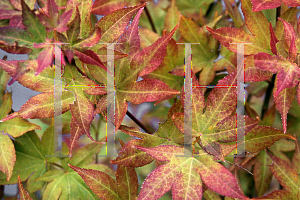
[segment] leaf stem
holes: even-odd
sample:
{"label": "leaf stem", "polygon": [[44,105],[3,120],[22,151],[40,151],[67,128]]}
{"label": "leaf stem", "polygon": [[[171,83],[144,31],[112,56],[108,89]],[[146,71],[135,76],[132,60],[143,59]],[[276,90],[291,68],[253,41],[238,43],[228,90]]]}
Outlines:
{"label": "leaf stem", "polygon": [[[95,140],[98,141],[99,139],[99,135],[100,121],[101,123],[100,115],[98,121],[96,128],[95,136]],[[97,165],[99,161],[98,154],[98,153],[96,153],[95,158],[95,162]]]}
{"label": "leaf stem", "polygon": [[275,79],[276,75],[274,74],[272,77],[272,81],[270,82],[266,92],[264,101],[261,114],[261,119],[263,119],[264,115],[267,110],[269,105],[270,97],[271,97],[274,86]]}
{"label": "leaf stem", "polygon": [[[71,64],[76,66],[77,70],[84,76],[87,76],[76,64],[74,59],[73,59]],[[83,64],[83,63],[82,62],[82,64]]]}
{"label": "leaf stem", "polygon": [[155,27],[154,23],[152,19],[148,9],[147,10],[147,6],[145,6],[144,9],[147,17],[149,21],[153,31],[156,33],[157,33],[157,31]]}
{"label": "leaf stem", "polygon": [[134,118],[136,117],[131,114],[133,113],[131,113],[127,110],[126,114],[129,116],[127,117],[129,117],[138,125],[149,134],[154,134],[150,132],[152,131],[148,131],[150,130],[146,128],[145,125],[144,125],[136,118]]}
{"label": "leaf stem", "polygon": [[57,33],[55,29],[53,33],[54,37],[54,40],[57,42],[59,42],[57,35]]}
{"label": "leaf stem", "polygon": [[56,163],[50,163],[53,165],[58,167],[62,169],[64,169],[62,166]]}

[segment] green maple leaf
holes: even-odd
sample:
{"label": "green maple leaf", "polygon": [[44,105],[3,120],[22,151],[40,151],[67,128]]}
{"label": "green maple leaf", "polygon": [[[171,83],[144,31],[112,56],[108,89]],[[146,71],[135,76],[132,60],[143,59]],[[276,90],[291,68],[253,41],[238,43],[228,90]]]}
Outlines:
{"label": "green maple leaf", "polygon": [[[265,157],[269,160],[268,163],[270,163],[270,170],[284,188],[286,190],[276,190],[271,193],[259,198],[254,198],[257,199],[292,199],[294,200],[299,199],[299,180],[298,176],[300,171],[299,168],[300,155],[299,152],[300,152],[299,147],[299,142],[300,141],[296,140],[296,150],[293,156],[292,160],[292,164],[284,160],[274,156],[269,153],[264,152]],[[259,167],[259,163],[257,167],[258,169]]]}
{"label": "green maple leaf", "polygon": [[205,27],[199,27],[194,21],[183,16],[181,16],[180,24],[179,28],[181,36],[189,43],[200,43],[198,44],[193,44],[192,47],[194,56],[193,59],[193,69],[194,73],[201,71],[199,81],[201,85],[209,85],[214,78],[215,74],[215,70],[221,70],[214,67],[214,61],[218,56],[218,47],[217,49],[218,43],[212,36],[208,37],[205,31]]}
{"label": "green maple leaf", "polygon": [[[286,190],[276,190],[269,194],[260,198],[254,198],[257,199],[282,199],[280,198],[289,199],[299,199],[299,188],[298,171],[297,171],[293,168],[285,161],[272,155],[268,152],[268,154],[272,160],[272,165],[271,163],[270,168],[273,174],[280,183]],[[295,155],[294,153],[293,162],[294,160],[293,166],[298,165],[296,157],[299,157],[299,150],[296,150]],[[298,139],[297,142],[298,144]]]}
{"label": "green maple leaf", "polygon": [[[272,164],[272,160],[265,151],[260,151],[254,158],[256,162],[255,162],[253,170],[254,179],[255,183],[255,187],[258,192],[258,196],[261,196],[266,193],[270,185],[272,177],[272,172],[268,166]],[[269,148],[276,157],[280,158],[288,162],[291,166],[291,162],[289,158],[283,153],[280,151],[290,151],[295,149],[295,145],[293,141],[283,139],[278,141],[273,145]]]}
{"label": "green maple leaf", "polygon": [[258,192],[258,196],[261,196],[266,193],[270,185],[272,177],[272,173],[269,167],[269,165],[273,162],[264,150],[262,151],[260,151],[259,154],[255,157],[256,161],[254,165],[253,172],[253,173],[255,184],[256,191]]}
{"label": "green maple leaf", "polygon": [[17,181],[18,174],[23,182],[28,179],[27,184],[27,188],[29,192],[33,192],[39,190],[44,186],[44,182],[40,181],[35,181],[36,177],[37,178],[46,172],[46,161],[44,148],[40,140],[34,131],[30,131],[20,137],[15,138],[14,145],[16,153],[16,162],[14,166],[13,173],[10,180],[8,181],[5,180],[6,175],[0,172],[0,184],[14,184],[18,182]]}
{"label": "green maple leaf", "polygon": [[26,28],[25,29],[34,36],[33,39],[34,42],[39,43],[45,42],[46,34],[46,30],[44,26],[41,23],[36,15],[27,5],[24,0],[21,0],[22,10],[23,23]]}
{"label": "green maple leaf", "polygon": [[84,182],[76,172],[69,168],[67,164],[70,163],[71,165],[89,168],[95,169],[99,170],[100,169],[106,172],[110,172],[108,168],[104,165],[100,164],[101,165],[89,165],[94,159],[95,154],[99,153],[102,145],[95,143],[84,146],[77,150],[73,155],[72,160],[68,157],[62,159],[62,166],[65,167],[65,171],[54,169],[48,171],[42,176],[37,179],[39,181],[44,181],[48,182],[48,183],[43,194],[43,198],[48,199],[77,199],[83,197],[90,199],[99,199],[96,194],[92,192],[92,191]]}

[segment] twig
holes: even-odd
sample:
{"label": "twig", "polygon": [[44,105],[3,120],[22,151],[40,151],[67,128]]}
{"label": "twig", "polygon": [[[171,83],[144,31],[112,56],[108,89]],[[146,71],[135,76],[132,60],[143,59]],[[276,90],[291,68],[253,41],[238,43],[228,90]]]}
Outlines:
{"label": "twig", "polygon": [[[96,136],[95,140],[98,141],[99,139],[99,130],[101,121],[101,117],[99,115],[98,124],[97,122],[97,126],[96,130],[97,128],[95,135]],[[99,160],[98,153],[96,154],[95,163],[98,164],[99,162]]]}
{"label": "twig", "polygon": [[146,14],[151,26],[153,31],[156,33],[157,33],[157,31],[155,27],[154,23],[152,19],[148,9],[147,10],[147,6],[145,6],[144,9]]}
{"label": "twig", "polygon": [[137,119],[127,110],[126,114],[138,125],[149,134],[154,134],[150,132],[152,131],[150,131]]}
{"label": "twig", "polygon": [[4,185],[1,185],[0,188],[0,198],[1,200],[4,196]]}
{"label": "twig", "polygon": [[261,119],[263,119],[264,115],[268,108],[269,104],[270,97],[271,97],[274,86],[275,78],[276,76],[275,73],[272,77],[272,81],[273,82],[269,83],[269,85],[266,92],[264,101],[261,114]]}
{"label": "twig", "polygon": [[278,21],[278,17],[280,17],[281,13],[281,5],[280,7],[276,8],[276,21]]}
{"label": "twig", "polygon": [[249,105],[252,95],[253,94],[248,94],[248,96],[246,101]]}

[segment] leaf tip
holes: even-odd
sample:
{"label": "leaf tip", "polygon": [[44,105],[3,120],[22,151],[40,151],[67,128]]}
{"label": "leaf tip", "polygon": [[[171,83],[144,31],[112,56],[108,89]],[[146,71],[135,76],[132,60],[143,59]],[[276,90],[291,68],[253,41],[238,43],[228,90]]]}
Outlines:
{"label": "leaf tip", "polygon": [[289,136],[287,137],[295,141],[297,140],[297,138],[290,135],[286,135]]}
{"label": "leaf tip", "polygon": [[144,7],[148,5],[150,3],[147,2],[145,2],[141,4],[141,7]]}

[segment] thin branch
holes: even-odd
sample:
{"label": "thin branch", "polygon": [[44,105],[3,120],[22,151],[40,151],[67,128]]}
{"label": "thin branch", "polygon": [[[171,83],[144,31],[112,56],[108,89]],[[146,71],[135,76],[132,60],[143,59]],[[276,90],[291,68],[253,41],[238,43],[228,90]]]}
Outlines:
{"label": "thin branch", "polygon": [[281,7],[282,6],[276,8],[276,23],[278,21],[278,17],[280,17],[281,13]]}
{"label": "thin branch", "polygon": [[246,101],[249,105],[252,95],[253,94],[248,94],[248,96]]}
{"label": "thin branch", "polygon": [[[99,117],[98,122],[96,127],[95,136],[95,140],[98,141],[99,139],[99,134],[100,122],[101,120],[99,115]],[[99,162],[98,153],[96,153],[95,158],[95,163],[98,164]]]}
{"label": "thin branch", "polygon": [[136,118],[127,110],[126,114],[138,125],[149,134],[153,134],[154,133],[150,133],[152,132],[148,130],[145,126],[146,125],[144,125]]}
{"label": "thin branch", "polygon": [[153,31],[156,33],[157,33],[157,31],[155,27],[154,23],[152,19],[148,9],[147,10],[147,6],[145,6],[144,9],[146,14],[151,26]]}
{"label": "thin branch", "polygon": [[0,198],[1,200],[4,196],[4,185],[1,185],[0,188]]}
{"label": "thin branch", "polygon": [[269,83],[269,85],[266,92],[264,101],[261,114],[261,119],[263,119],[264,115],[268,108],[270,99],[271,97],[274,86],[275,79],[276,75],[274,74],[272,77],[272,81],[273,82]]}

